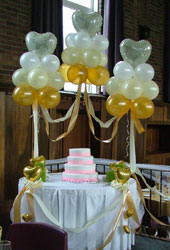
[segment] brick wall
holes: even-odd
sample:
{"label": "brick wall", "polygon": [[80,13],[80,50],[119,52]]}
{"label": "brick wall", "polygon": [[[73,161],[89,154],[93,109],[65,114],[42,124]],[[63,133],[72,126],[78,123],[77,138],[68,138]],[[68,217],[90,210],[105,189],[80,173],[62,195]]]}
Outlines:
{"label": "brick wall", "polygon": [[139,40],[139,25],[146,26],[150,29],[150,34],[149,38],[145,38],[152,44],[152,52],[150,58],[147,62],[152,65],[155,70],[155,75],[153,80],[158,84],[160,89],[160,93],[157,100],[163,100],[163,65],[164,57],[163,59],[164,51],[164,1],[160,0],[124,0],[124,38],[130,38],[137,41]]}
{"label": "brick wall", "polygon": [[19,59],[22,53],[23,53],[27,50],[25,44],[25,37],[26,33],[30,31],[31,27],[31,0],[16,0],[18,1],[10,0],[0,0],[0,87],[11,86],[11,77],[14,71],[20,67],[19,63]]}

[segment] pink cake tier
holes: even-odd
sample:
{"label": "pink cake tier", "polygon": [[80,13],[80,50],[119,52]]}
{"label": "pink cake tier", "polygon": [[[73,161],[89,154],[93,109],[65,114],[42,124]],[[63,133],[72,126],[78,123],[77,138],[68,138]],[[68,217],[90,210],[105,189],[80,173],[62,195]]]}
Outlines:
{"label": "pink cake tier", "polygon": [[72,182],[94,182],[98,181],[98,174],[95,170],[96,166],[94,163],[94,160],[92,155],[91,157],[91,153],[89,148],[80,148],[78,149],[69,149],[69,155],[67,158],[67,163],[63,165],[65,170],[62,174],[62,180]]}

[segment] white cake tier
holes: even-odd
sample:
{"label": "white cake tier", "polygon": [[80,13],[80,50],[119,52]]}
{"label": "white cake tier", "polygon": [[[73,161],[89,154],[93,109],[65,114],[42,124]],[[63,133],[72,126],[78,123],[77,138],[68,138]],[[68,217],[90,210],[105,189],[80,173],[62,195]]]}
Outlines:
{"label": "white cake tier", "polygon": [[98,180],[98,174],[97,172],[92,174],[72,174],[63,172],[62,174],[62,178],[64,181],[75,182],[97,182]]}
{"label": "white cake tier", "polygon": [[69,149],[69,155],[72,156],[90,156],[91,155],[91,151],[90,148],[72,148],[74,149]]}
{"label": "white cake tier", "polygon": [[82,174],[87,173],[95,173],[95,169],[96,165],[94,164],[83,165],[81,164],[72,164],[66,163],[65,165],[64,163],[65,172],[70,173],[74,173],[78,174],[78,173]]}
{"label": "white cake tier", "polygon": [[67,158],[67,162],[70,164],[81,164],[79,165],[86,164],[93,164],[94,163],[93,158],[93,156],[82,157],[78,156],[80,157],[72,156],[68,156]]}

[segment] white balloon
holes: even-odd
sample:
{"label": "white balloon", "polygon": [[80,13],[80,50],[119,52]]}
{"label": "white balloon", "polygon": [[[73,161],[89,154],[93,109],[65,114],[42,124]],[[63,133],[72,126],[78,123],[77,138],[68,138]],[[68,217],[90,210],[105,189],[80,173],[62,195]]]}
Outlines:
{"label": "white balloon", "polygon": [[75,33],[71,33],[67,35],[65,39],[65,43],[67,47],[74,47],[74,39],[76,34]]}
{"label": "white balloon", "polygon": [[122,80],[127,80],[131,78],[132,78],[133,74],[134,76],[134,71],[131,65],[128,63],[124,61],[119,61],[121,62],[118,62],[115,66],[113,70],[113,72],[115,76],[116,77]]}
{"label": "white balloon", "polygon": [[57,72],[58,69],[60,65],[60,62],[57,56],[49,54],[49,55],[44,56],[41,61],[41,64],[44,69],[48,72]]}
{"label": "white balloon", "polygon": [[22,55],[20,58],[20,63],[21,67],[29,71],[30,70],[37,68],[40,66],[40,61],[37,55],[32,52],[27,52],[23,54]]}
{"label": "white balloon", "polygon": [[82,49],[86,49],[90,47],[91,43],[91,38],[88,33],[81,31],[83,32],[79,32],[75,35],[74,40],[74,46],[77,48]]}
{"label": "white balloon", "polygon": [[130,79],[130,80],[125,81],[122,85],[121,89],[122,93],[126,98],[131,99],[135,99],[141,96],[142,92],[143,92],[143,88],[141,83],[138,81],[134,79]]}
{"label": "white balloon", "polygon": [[123,82],[121,82],[123,81],[115,77],[111,77],[108,81],[105,86],[106,88],[106,92],[110,95],[121,93],[121,86]]}
{"label": "white balloon", "polygon": [[49,74],[48,85],[49,86],[56,88],[57,90],[61,90],[64,86],[64,79],[62,75],[58,72],[54,72],[56,73],[51,73]]}
{"label": "white balloon", "polygon": [[155,99],[158,95],[159,93],[159,88],[157,84],[153,81],[150,81],[142,83],[143,85],[143,91],[142,95],[146,97],[151,100]]}
{"label": "white balloon", "polygon": [[27,81],[28,71],[23,68],[21,68],[17,70],[13,73],[12,78],[13,83],[15,86],[19,86],[24,83],[25,83],[29,82]]}
{"label": "white balloon", "polygon": [[42,69],[40,68],[36,68],[29,72],[28,77],[28,81],[31,86],[37,89],[40,89],[46,86],[48,81],[48,76],[46,72]]}
{"label": "white balloon", "polygon": [[101,57],[99,65],[104,66],[107,64],[108,60],[108,58],[106,54],[102,51],[100,53],[100,57]]}
{"label": "white balloon", "polygon": [[148,64],[144,63],[143,64],[139,64],[135,69],[135,78],[140,81],[142,82],[146,82],[152,80],[152,79],[154,76],[154,70],[152,66]]}
{"label": "white balloon", "polygon": [[97,35],[93,37],[92,40],[92,45],[95,49],[100,51],[101,50],[103,51],[107,49],[109,45],[109,41],[108,40],[105,36],[101,35]]}

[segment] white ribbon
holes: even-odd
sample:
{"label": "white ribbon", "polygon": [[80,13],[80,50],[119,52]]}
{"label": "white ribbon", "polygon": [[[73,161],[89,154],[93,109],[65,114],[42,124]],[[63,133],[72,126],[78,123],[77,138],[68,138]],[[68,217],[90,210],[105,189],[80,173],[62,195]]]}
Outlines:
{"label": "white ribbon", "polygon": [[37,100],[35,100],[32,106],[33,110],[33,116],[34,132],[34,158],[37,158],[39,156],[39,152],[38,139],[38,104]]}
{"label": "white ribbon", "polygon": [[130,149],[129,147],[130,153],[130,166],[131,172],[132,174],[136,172],[136,158],[135,145],[134,130],[134,123],[131,115],[130,120]]}
{"label": "white ribbon", "polygon": [[49,219],[51,223],[56,225],[68,232],[78,233],[84,230],[90,226],[95,223],[101,218],[107,214],[107,213],[111,211],[122,202],[122,196],[120,196],[112,203],[110,207],[107,208],[104,212],[97,216],[93,218],[89,221],[83,226],[79,228],[75,228],[75,229],[63,227],[61,224],[52,214],[43,202],[39,196],[33,193],[31,193],[28,191],[26,191],[27,194],[33,196],[33,197],[41,209],[44,215]]}
{"label": "white ribbon", "polygon": [[58,123],[62,122],[71,117],[72,112],[75,104],[75,100],[74,102],[69,109],[64,117],[63,117],[56,119],[53,120],[50,116],[50,115],[47,109],[46,109],[41,106],[41,108],[42,112],[46,119],[49,123]]}
{"label": "white ribbon", "polygon": [[96,117],[94,110],[93,105],[91,101],[89,95],[88,97],[88,101],[89,111],[91,115],[96,121],[97,122],[98,122],[101,128],[109,128],[115,119],[117,119],[117,117],[114,117],[109,120],[106,122],[105,123],[101,121],[98,117]]}

